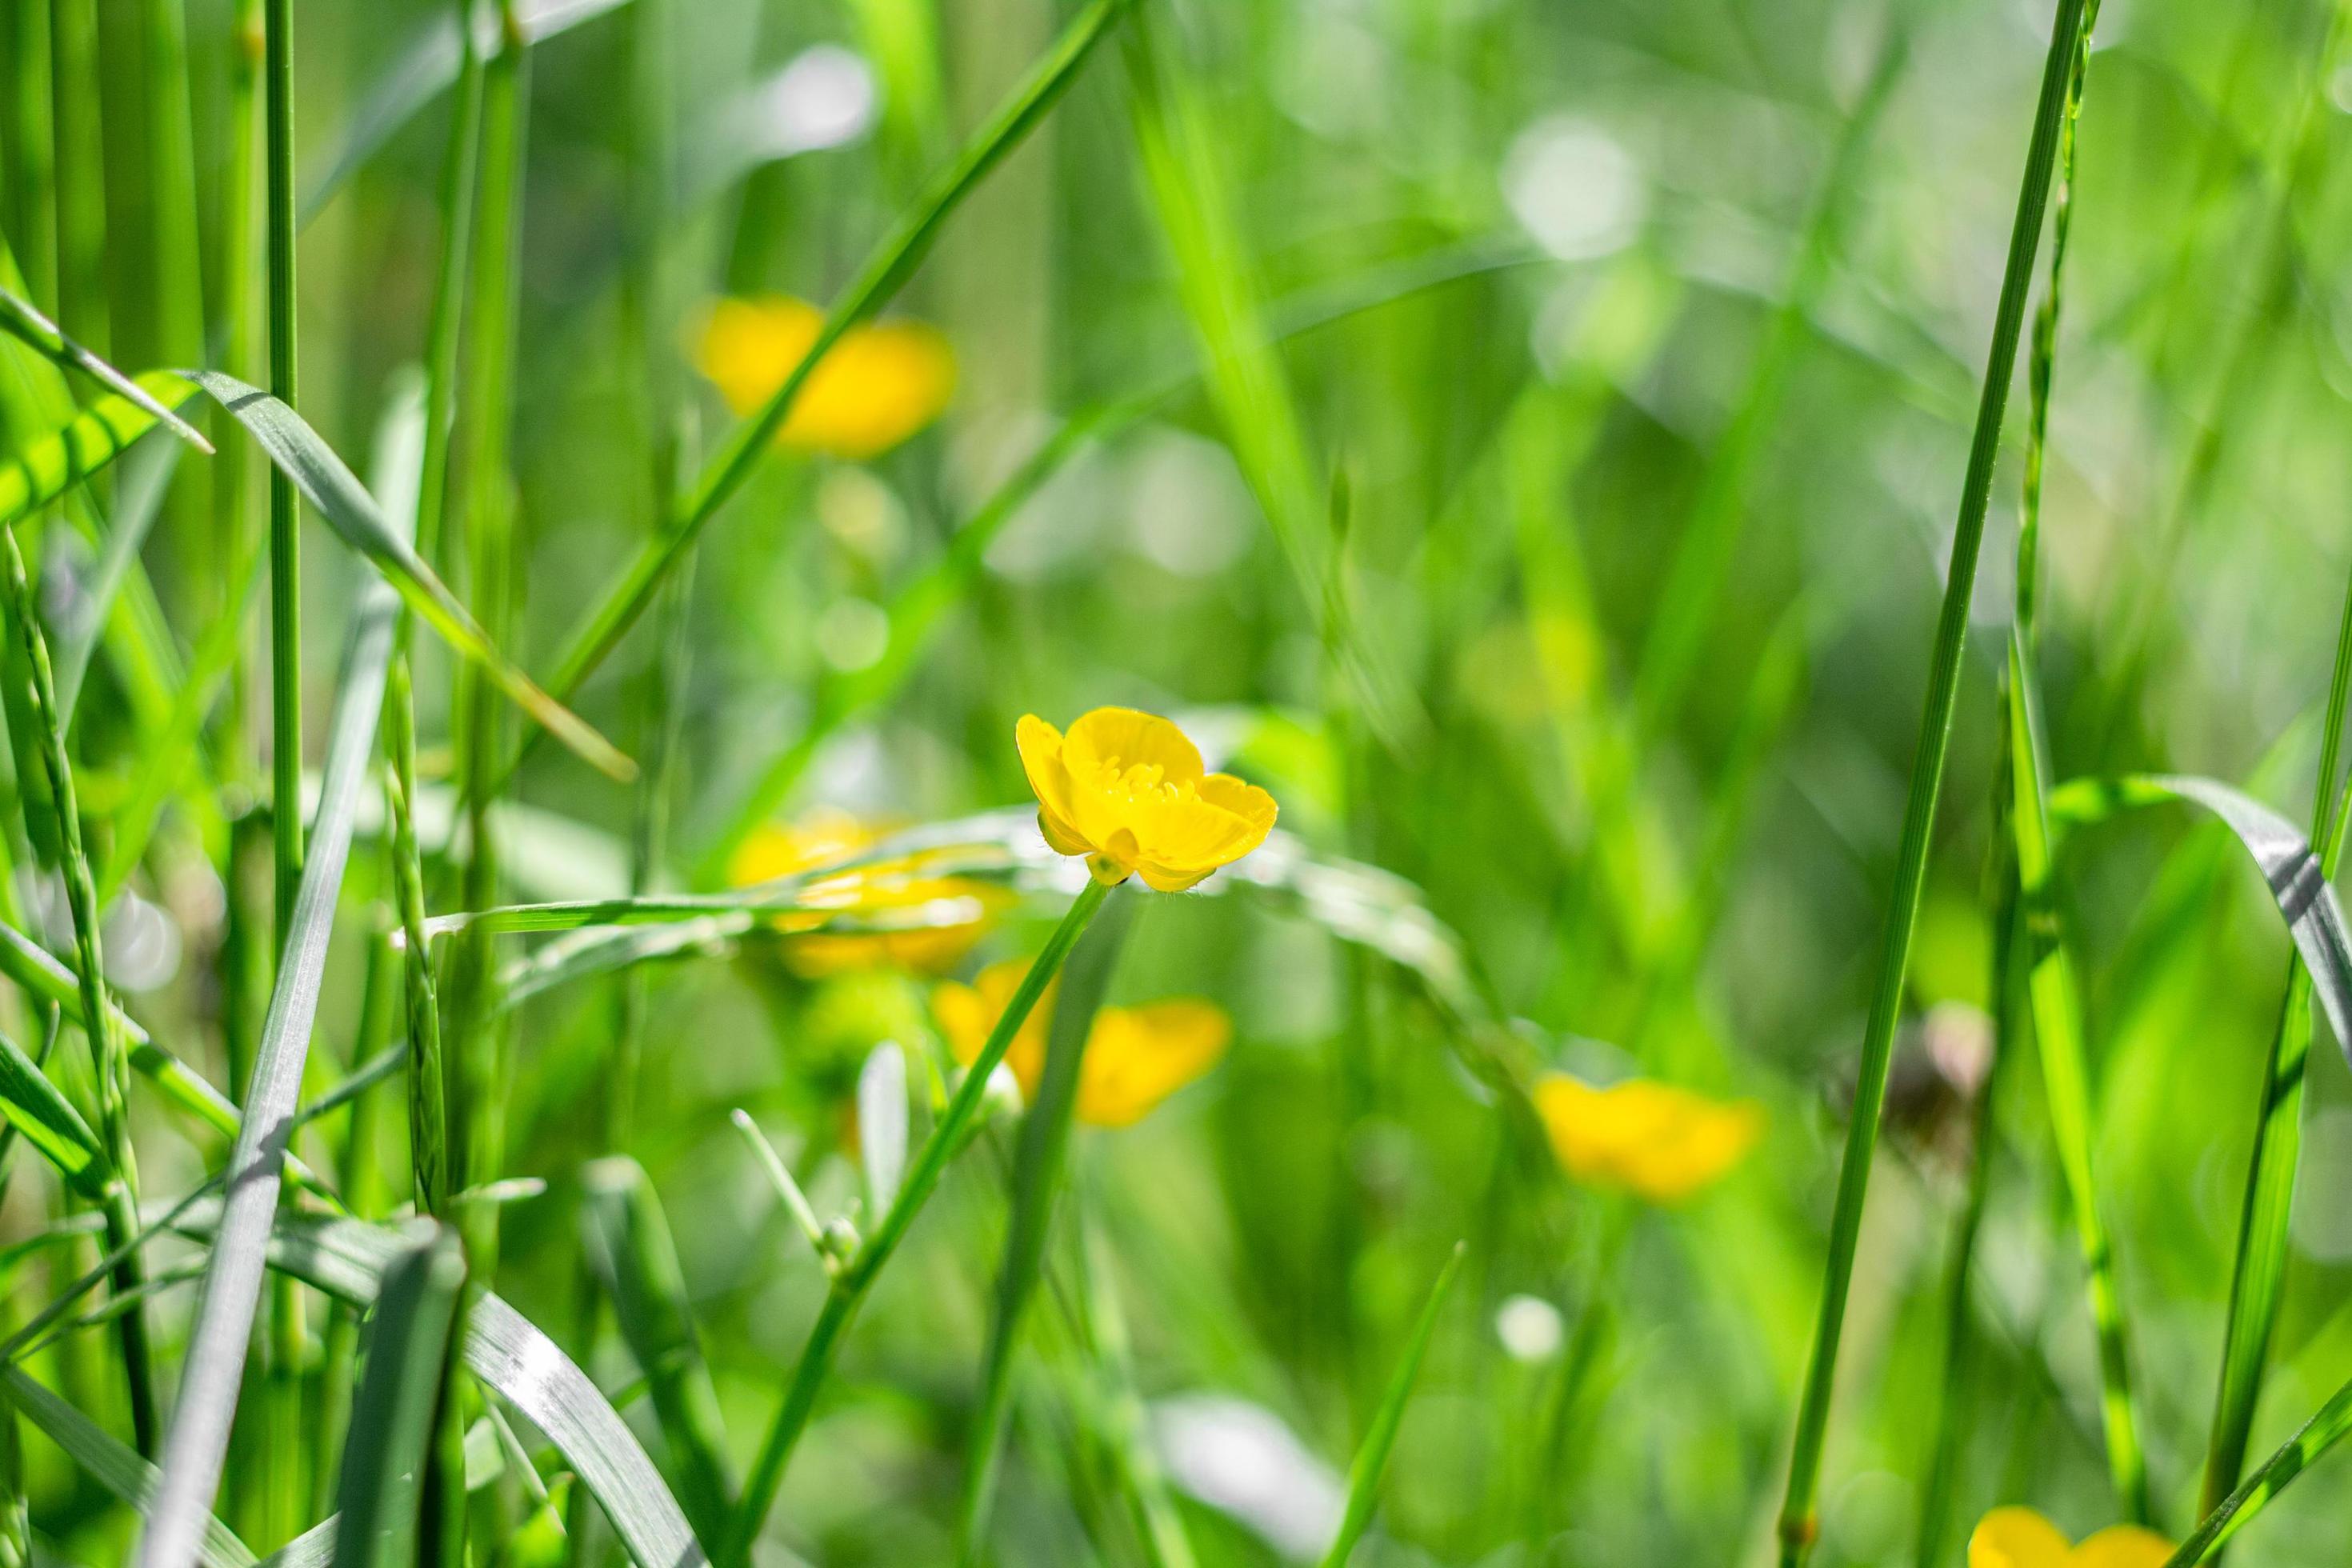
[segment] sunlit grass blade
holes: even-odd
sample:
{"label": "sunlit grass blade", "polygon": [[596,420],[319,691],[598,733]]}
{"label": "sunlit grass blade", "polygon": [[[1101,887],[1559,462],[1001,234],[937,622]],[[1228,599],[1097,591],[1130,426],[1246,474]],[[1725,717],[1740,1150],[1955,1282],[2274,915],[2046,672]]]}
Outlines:
{"label": "sunlit grass blade", "polygon": [[[144,407],[110,393],[98,399],[57,432],[25,444],[0,468],[0,523],[11,523],[59,499],[72,487],[102,471],[156,422]],[[185,401],[191,391],[186,382],[167,373],[149,372],[137,382],[152,401],[174,404]]]}
{"label": "sunlit grass blade", "polygon": [[1346,1510],[1337,1533],[1323,1559],[1323,1568],[1344,1568],[1369,1522],[1378,1499],[1380,1482],[1440,1314],[1466,1252],[1466,1243],[1456,1243],[1438,1274],[1350,1468]]}
{"label": "sunlit grass blade", "polygon": [[466,1278],[464,1253],[454,1232],[428,1223],[383,1268],[369,1333],[366,1375],[354,1405],[350,1437],[343,1451],[334,1562],[338,1568],[404,1568],[415,1562],[420,1493],[425,1454],[444,1390],[459,1298]]}
{"label": "sunlit grass blade", "polygon": [[2165,1563],[2163,1568],[2191,1568],[2213,1559],[2231,1537],[2252,1521],[2297,1478],[2352,1430],[2352,1383],[2342,1387],[2287,1441],[2204,1518],[2197,1530]]}
{"label": "sunlit grass blade", "polygon": [[719,1546],[719,1568],[740,1568],[749,1563],[793,1452],[857,1310],[929,1199],[981,1110],[989,1079],[1035,1005],[1099,910],[1109,889],[1090,878],[1029,968],[919,1152],[896,1201],[833,1281],[750,1474],[732,1527]]}
{"label": "sunlit grass blade", "polygon": [[1815,1506],[1839,1347],[1869,1180],[1949,742],[1968,623],[1994,468],[2082,23],[2084,0],[2061,0],[2055,9],[1960,500],[1946,589],[1937,630],[1881,958],[1861,1051],[1811,1349],[1796,1423],[1787,1489],[1779,1523],[1781,1563],[1788,1568],[1804,1562],[1818,1533]]}
{"label": "sunlit grass blade", "polygon": [[218,1488],[266,1267],[266,1248],[278,1200],[281,1166],[301,1085],[355,814],[377,728],[399,599],[388,584],[371,579],[356,608],[338,686],[318,814],[249,1084],[242,1100],[246,1114],[231,1155],[227,1199],[215,1238],[166,1447],[164,1489],[137,1552],[140,1568],[184,1568],[194,1552],[196,1531]]}
{"label": "sunlit grass blade", "polygon": [[643,1170],[625,1157],[608,1157],[590,1166],[583,1175],[590,1251],[607,1284],[624,1339],[645,1377],[678,1482],[677,1494],[698,1537],[718,1540],[734,1506],[734,1486],[726,1458],[726,1435],[709,1373],[701,1357],[682,1271],[659,1204]]}
{"label": "sunlit grass blade", "polygon": [[[343,461],[291,410],[269,395],[218,372],[199,372],[194,378],[245,426],[341,538],[377,567],[412,609],[459,655],[478,665],[510,699],[583,758],[616,779],[633,776],[633,764],[593,729],[540,689],[489,642],[477,622],[410,544],[389,525],[374,501]],[[7,500],[5,471],[0,471],[0,510]]]}
{"label": "sunlit grass blade", "polygon": [[92,1201],[101,1201],[113,1173],[99,1138],[37,1064],[12,1041],[0,1035],[0,1116],[59,1172],[68,1184]]}
{"label": "sunlit grass blade", "polygon": [[[707,1561],[665,1482],[611,1403],[551,1340],[499,1296],[486,1293],[467,1302],[460,1347],[467,1370],[519,1410],[551,1442],[594,1496],[637,1568],[694,1568]],[[280,1215],[269,1240],[269,1264],[341,1300],[364,1306],[374,1301],[383,1272],[402,1247],[397,1230],[351,1219],[326,1219],[289,1213]],[[217,1206],[193,1214],[184,1228],[200,1238],[213,1235],[219,1222]]]}
{"label": "sunlit grass blade", "polygon": [[548,683],[558,700],[568,699],[633,626],[712,517],[751,476],[816,368],[845,333],[882,309],[919,268],[950,216],[1056,104],[1097,45],[1128,6],[1129,0],[1089,0],[1051,47],[875,248],[833,306],[804,357],[764,405],[731,430],[682,500],[677,515],[660,537],[647,544],[572,638]]}
{"label": "sunlit grass blade", "polygon": [[[145,1515],[151,1515],[162,1489],[159,1469],[102,1429],[79,1409],[31,1377],[22,1367],[11,1363],[0,1368],[5,1400],[117,1499]],[[255,1568],[256,1555],[225,1523],[208,1512],[203,1516],[194,1554],[207,1568]]]}
{"label": "sunlit grass blade", "polygon": [[[2301,1114],[2313,1024],[2311,973],[2298,950],[2292,954],[2263,1082],[2242,1210],[2212,1429],[2209,1439],[2200,1506],[2209,1512],[2221,1505],[2240,1479],[2280,1301],[2301,1136]],[[2323,725],[2311,837],[2321,847],[2318,867],[2321,879],[2331,885],[2341,858],[2352,805],[2338,795],[2337,773],[2348,699],[2352,699],[2352,584],[2347,584]]]}
{"label": "sunlit grass blade", "polygon": [[1011,1213],[997,1283],[980,1400],[968,1440],[958,1556],[967,1565],[984,1559],[996,1476],[1025,1316],[1040,1280],[1075,1113],[1082,1061],[1090,1033],[1116,972],[1140,900],[1138,892],[1116,889],[1085,937],[1072,949],[1050,1022],[1045,1063],[1038,1089],[1023,1119],[1013,1171]]}
{"label": "sunlit grass blade", "polygon": [[79,370],[143,411],[197,450],[209,455],[215,450],[204,435],[180,417],[172,406],[146,386],[64,335],[53,321],[15,293],[0,288],[0,329],[62,366]]}

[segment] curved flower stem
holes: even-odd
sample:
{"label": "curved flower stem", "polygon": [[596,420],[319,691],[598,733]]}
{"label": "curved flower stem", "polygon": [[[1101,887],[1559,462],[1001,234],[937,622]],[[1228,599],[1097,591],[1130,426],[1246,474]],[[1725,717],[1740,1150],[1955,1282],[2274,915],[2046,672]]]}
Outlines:
{"label": "curved flower stem", "polygon": [[1863,1215],[1954,714],[1969,614],[2000,437],[2084,7],[2084,0],[2059,0],[2019,198],[1958,517],[1947,588],[1939,616],[1881,962],[1867,1022],[1825,1264],[1822,1293],[1792,1447],[1789,1480],[1779,1525],[1782,1568],[1803,1563],[1817,1532],[1815,1506],[1837,1357]]}
{"label": "curved flower stem", "polygon": [[940,1180],[948,1163],[975,1122],[992,1075],[1041,996],[1112,889],[1091,877],[1030,968],[924,1143],[881,1225],[833,1281],[750,1476],[730,1533],[713,1554],[719,1568],[742,1568],[765,1522],[799,1437],[804,1430],[844,1336],[866,1297]]}

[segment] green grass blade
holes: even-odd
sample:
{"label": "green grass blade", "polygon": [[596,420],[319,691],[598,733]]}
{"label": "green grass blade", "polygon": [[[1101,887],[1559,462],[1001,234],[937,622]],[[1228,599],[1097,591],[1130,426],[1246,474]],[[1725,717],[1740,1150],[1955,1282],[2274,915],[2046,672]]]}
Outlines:
{"label": "green grass blade", "polygon": [[89,607],[83,618],[87,627],[61,644],[55,655],[60,712],[69,732],[86,673],[160,513],[183,450],[177,444],[148,443],[127,457],[117,475],[117,490],[100,559],[85,589]]}
{"label": "green grass blade", "polygon": [[[0,524],[11,524],[58,499],[72,487],[100,472],[156,423],[153,416],[139,404],[111,394],[100,397],[60,429],[26,444],[0,468]],[[166,373],[149,372],[137,382],[154,402],[184,402],[190,392],[184,380]]]}
{"label": "green grass blade", "polygon": [[1322,1568],[1343,1568],[1369,1523],[1377,1500],[1380,1482],[1443,1307],[1466,1252],[1466,1243],[1457,1242],[1441,1268],[1350,1468],[1346,1507],[1339,1529],[1324,1557]]}
{"label": "green grass blade", "polygon": [[726,1435],[710,1374],[702,1358],[684,1280],[669,1229],[650,1183],[636,1163],[622,1156],[594,1162],[583,1173],[584,1215],[592,1257],[608,1286],[622,1334],[645,1378],[678,1479],[677,1495],[699,1537],[717,1540],[734,1506],[734,1483],[726,1460]]}
{"label": "green grass blade", "polygon": [[[467,1303],[460,1347],[467,1370],[525,1415],[548,1438],[598,1501],[637,1568],[696,1568],[707,1561],[667,1486],[626,1425],[593,1384],[551,1339],[497,1295],[485,1293]],[[342,1301],[365,1306],[375,1300],[382,1274],[402,1246],[397,1230],[348,1218],[325,1219],[289,1212],[279,1215],[269,1240],[269,1265]],[[192,1215],[186,1230],[201,1238],[214,1234],[219,1219],[216,1208]]]}
{"label": "green grass blade", "polygon": [[82,372],[121,397],[136,405],[197,450],[210,456],[215,449],[204,435],[180,417],[171,405],[131,377],[68,337],[33,305],[5,289],[0,289],[0,330],[60,365]]}
{"label": "green grass blade", "polygon": [[[404,601],[460,656],[480,666],[503,692],[579,755],[611,776],[625,780],[634,773],[629,761],[593,729],[540,689],[492,646],[469,613],[404,539],[392,528],[356,477],[326,443],[285,404],[226,374],[206,371],[194,373],[193,379],[246,426],[281,472],[289,477],[347,544],[366,557],[398,591]],[[0,512],[7,501],[6,472],[0,469]]]}
{"label": "green grass blade", "polygon": [[[162,1489],[158,1469],[110,1435],[70,1403],[36,1381],[18,1365],[0,1366],[0,1382],[11,1405],[111,1494],[143,1515],[152,1515]],[[249,1548],[217,1518],[206,1512],[195,1542],[195,1559],[209,1568],[252,1568],[257,1560]]]}
{"label": "green grass blade", "polygon": [[1783,1568],[1803,1563],[1818,1532],[1815,1504],[1845,1309],[1926,871],[1958,692],[1968,620],[2000,437],[2084,11],[2083,0],[2060,0],[2053,20],[1961,495],[1946,592],[1939,616],[1881,959],[1863,1043],[1811,1350],[1795,1430],[1788,1484],[1779,1525]]}
{"label": "green grass blade", "polygon": [[2166,1563],[2163,1568],[2191,1568],[2213,1559],[2234,1534],[2252,1521],[2303,1472],[2352,1430],[2352,1383],[2339,1389],[2315,1414],[2221,1503],[2210,1512],[2197,1530]]}
{"label": "green grass blade", "polygon": [[[2305,1069],[2313,1029],[2311,973],[2298,950],[2290,956],[2284,997],[2267,1060],[2242,1210],[2213,1422],[2209,1440],[2200,1507],[2209,1512],[2222,1504],[2241,1477],[2282,1291],[2295,1173],[2299,1158]],[[2347,584],[2325,715],[2311,837],[2320,845],[2319,875],[2331,884],[2344,850],[2346,819],[2352,816],[2352,804],[2340,801],[2336,776],[2348,699],[2352,700],[2352,584]]]}
{"label": "green grass blade", "polygon": [[356,1399],[349,1440],[342,1454],[335,1568],[404,1568],[415,1563],[420,1495],[427,1446],[447,1381],[446,1374],[466,1271],[463,1248],[454,1232],[427,1221],[383,1270],[370,1329],[365,1377]]}
{"label": "green grass blade", "polygon": [[[275,951],[282,960],[289,944],[304,856],[302,818],[299,805],[303,767],[300,613],[299,506],[294,475],[282,464],[273,467],[268,481],[270,603],[271,780]],[[298,403],[297,286],[294,199],[292,0],[264,0],[265,243],[269,395],[292,418]]]}
{"label": "green grass blade", "polygon": [[1141,895],[1124,887],[1115,890],[1084,938],[1071,951],[1050,1023],[1045,1063],[1036,1094],[1023,1118],[1013,1172],[1011,1214],[998,1279],[979,1405],[967,1447],[964,1490],[958,1534],[960,1561],[970,1565],[984,1558],[998,1465],[1025,1315],[1044,1271],[1050,1226],[1066,1159],[1085,1047],[1126,946]]}
{"label": "green grass blade", "polygon": [[840,1343],[866,1295],[903,1239],[978,1117],[990,1076],[1101,906],[1109,889],[1090,878],[1026,973],[924,1142],[895,1203],[834,1281],[747,1480],[743,1499],[716,1559],[723,1568],[740,1568],[749,1563],[796,1445],[805,1428]]}
{"label": "green grass blade", "polygon": [[751,475],[814,372],[846,331],[883,309],[918,268],[950,215],[1050,111],[1128,5],[1129,0],[1090,0],[1056,41],[873,251],[832,308],[806,355],[763,407],[740,423],[707,462],[669,527],[642,552],[575,634],[548,685],[559,699],[568,699],[633,626],[712,517]]}
{"label": "green grass blade", "polygon": [[301,1085],[353,823],[378,723],[399,600],[389,585],[371,579],[357,608],[338,684],[319,809],[299,893],[243,1104],[246,1115],[230,1158],[227,1201],[216,1237],[165,1451],[165,1489],[135,1558],[141,1568],[185,1568],[193,1554],[197,1529],[219,1485],[266,1266],[266,1247],[278,1201],[281,1166]]}
{"label": "green grass blade", "polygon": [[32,1058],[12,1041],[0,1035],[0,1116],[58,1169],[70,1185],[91,1200],[100,1199],[114,1175],[102,1146],[78,1111]]}
{"label": "green grass blade", "polygon": [[2150,1517],[2146,1462],[2137,1434],[2130,1377],[2127,1325],[2121,1304],[2113,1245],[2102,1214],[2092,1166],[2093,1117],[2083,1008],[2056,903],[2038,690],[2020,635],[2014,629],[2008,644],[2011,730],[2009,746],[2013,795],[2009,815],[2026,938],[2026,982],[2053,1134],[2082,1247],[2099,1352],[2102,1415],[2111,1479],[2126,1519],[2145,1524]]}

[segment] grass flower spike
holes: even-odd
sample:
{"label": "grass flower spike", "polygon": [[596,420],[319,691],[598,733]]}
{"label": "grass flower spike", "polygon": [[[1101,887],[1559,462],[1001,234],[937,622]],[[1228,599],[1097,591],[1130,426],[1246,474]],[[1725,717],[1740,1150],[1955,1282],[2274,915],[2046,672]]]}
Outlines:
{"label": "grass flower spike", "polygon": [[[955,358],[940,332],[923,323],[899,321],[856,327],[844,336],[812,374],[778,433],[777,441],[786,447],[858,461],[877,457],[925,428],[945,410],[956,381]],[[824,319],[817,308],[801,300],[775,297],[757,300],[721,300],[711,310],[697,346],[697,363],[739,416],[759,410],[782,387],[814,343]]]}
{"label": "grass flower spike", "polygon": [[[793,939],[786,944],[786,960],[795,972],[811,978],[887,965],[935,973],[952,968],[969,951],[1009,896],[1001,889],[968,879],[926,876],[908,862],[886,861],[823,879],[809,889],[809,901],[838,909],[841,915],[887,924],[895,918],[908,921],[902,929],[845,932],[821,931],[824,916],[795,914],[778,918],[774,925]],[[875,843],[877,831],[845,812],[822,809],[789,826],[768,826],[749,839],[730,863],[730,880],[738,887],[770,881],[856,854]]]}
{"label": "grass flower spike", "polygon": [[2114,1525],[2075,1545],[2041,1513],[2029,1508],[2011,1506],[1992,1510],[1979,1524],[1969,1543],[1968,1568],[2161,1568],[2174,1552],[2170,1544],[2151,1531],[2134,1525]]}
{"label": "grass flower spike", "polygon": [[1265,791],[1226,774],[1206,773],[1198,750],[1176,725],[1162,718],[1127,709],[1102,707],[1081,716],[1066,733],[1033,715],[1021,719],[1015,735],[1027,778],[1040,803],[1039,826],[1048,842],[1061,854],[1086,857],[1096,880],[1113,885],[1137,874],[1155,891],[1182,891],[1263,844],[1276,817],[1276,805]]}
{"label": "grass flower spike", "polygon": [[1725,1104],[1655,1080],[1633,1079],[1599,1089],[1565,1074],[1553,1074],[1538,1082],[1533,1096],[1559,1160],[1578,1181],[1619,1188],[1651,1201],[1670,1204],[1688,1198],[1726,1174],[1751,1148],[1761,1132],[1762,1112],[1751,1103]]}
{"label": "grass flower spike", "polygon": [[[1078,1121],[1107,1129],[1133,1125],[1173,1093],[1202,1077],[1221,1058],[1231,1041],[1231,1023],[1221,1008],[1195,998],[1171,998],[1129,1007],[1104,1006],[1096,1016],[1083,1056],[1075,1110]],[[991,964],[969,985],[944,982],[934,992],[934,1010],[956,1059],[968,1065],[975,1059],[1030,966],[1025,959]],[[1003,1059],[1025,1096],[1034,1099],[1044,1070],[1053,992],[1049,989],[1018,1031]]]}

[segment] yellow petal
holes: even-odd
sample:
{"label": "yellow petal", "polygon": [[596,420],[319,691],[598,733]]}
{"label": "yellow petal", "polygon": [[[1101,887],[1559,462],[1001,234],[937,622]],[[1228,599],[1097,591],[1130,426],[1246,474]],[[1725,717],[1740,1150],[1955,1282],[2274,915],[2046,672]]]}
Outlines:
{"label": "yellow petal", "polygon": [[2174,1552],[2173,1544],[2153,1531],[2137,1525],[2117,1525],[2099,1531],[2074,1547],[2069,1568],[2162,1568]]}
{"label": "yellow petal", "polygon": [[1076,1111],[1080,1120],[1101,1127],[1124,1127],[1136,1122],[1172,1093],[1205,1074],[1223,1054],[1231,1039],[1231,1024],[1223,1010],[1205,1001],[1179,997],[1129,1008],[1103,1008],[1096,1018],[1082,1067]]}
{"label": "yellow petal", "polygon": [[1090,847],[1073,824],[1072,784],[1065,758],[1065,736],[1053,724],[1034,715],[1024,715],[1016,724],[1015,742],[1027,780],[1041,806],[1040,828],[1058,853],[1083,854]]}
{"label": "yellow petal", "polygon": [[[871,458],[908,438],[940,416],[952,394],[955,377],[953,355],[937,330],[919,322],[895,321],[853,327],[838,340],[803,385],[778,435],[779,443],[855,459]],[[757,300],[726,300],[714,304],[697,345],[697,363],[738,414],[749,414],[764,405],[805,358],[822,328],[824,314],[806,301],[780,297]]]}
{"label": "yellow petal", "polygon": [[1139,767],[1159,767],[1169,782],[1199,781],[1205,769],[1197,748],[1176,724],[1163,718],[1131,709],[1106,706],[1087,712],[1071,724],[1067,740],[1067,759],[1074,775],[1107,766],[1121,773]]}
{"label": "yellow petal", "polygon": [[2032,1509],[2012,1506],[1995,1509],[1984,1517],[1970,1538],[1968,1550],[1967,1568],[2070,1568],[2071,1546],[2066,1537],[2041,1514]]}
{"label": "yellow petal", "polygon": [[1269,792],[1228,774],[1210,773],[1202,779],[1198,791],[1202,799],[1239,817],[1255,831],[1254,848],[1274,826],[1277,814],[1277,805]]}
{"label": "yellow petal", "polygon": [[[976,1061],[1031,965],[1028,959],[1000,962],[982,970],[971,986],[947,982],[934,988],[933,1010],[956,1059],[968,1067]],[[1026,1096],[1033,1096],[1042,1074],[1047,1024],[1055,1000],[1055,985],[1049,984],[1014,1037],[1003,1059]]]}
{"label": "yellow petal", "polygon": [[1579,1180],[1621,1188],[1657,1203],[1676,1203],[1718,1180],[1752,1147],[1761,1130],[1761,1111],[1753,1105],[1719,1103],[1675,1086],[1637,1079],[1598,1089],[1565,1075],[1549,1075],[1537,1082],[1534,1100],[1562,1166]]}

